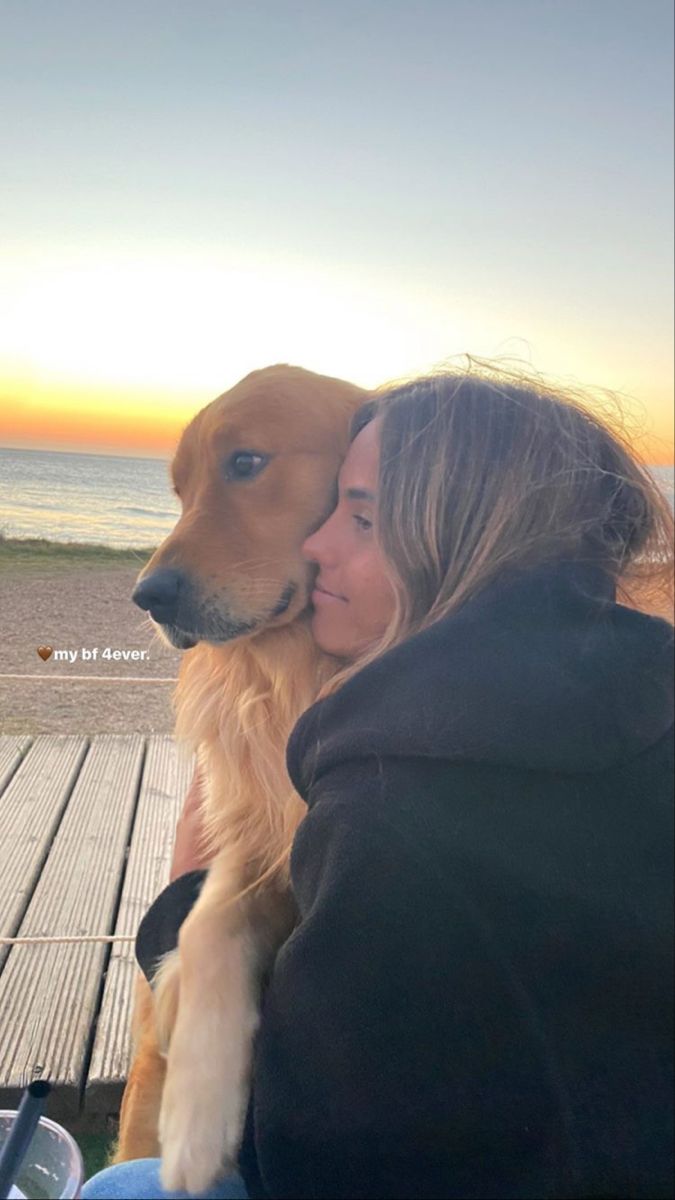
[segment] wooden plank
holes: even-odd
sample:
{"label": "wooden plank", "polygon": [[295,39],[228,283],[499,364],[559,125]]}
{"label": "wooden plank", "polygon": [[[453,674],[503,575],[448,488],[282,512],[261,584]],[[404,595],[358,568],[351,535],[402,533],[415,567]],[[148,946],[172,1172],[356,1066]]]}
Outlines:
{"label": "wooden plank", "polygon": [[[168,882],[177,822],[194,772],[195,760],[178,751],[171,736],[149,737],[139,798],[129,852],[126,872],[115,929],[118,934],[135,934],[143,916],[154,899]],[[138,970],[133,943],[115,943],[111,952],[84,1100],[88,1129],[108,1129],[117,1113],[129,1066],[131,1046],[130,1037],[134,979]]]}
{"label": "wooden plank", "polygon": [[33,739],[29,736],[0,734],[0,794],[8,783],[25,755]]}
{"label": "wooden plank", "polygon": [[[114,923],[128,837],[136,804],[145,746],[143,737],[135,735],[103,735],[93,740],[38,883],[19,930],[19,936],[108,934]],[[12,949],[0,979],[0,1008],[3,1044],[0,1054],[0,1107],[13,1107],[27,1081],[46,1076],[56,1085],[49,1112],[58,1120],[77,1115],[109,944],[88,942],[75,944],[17,946]]]}
{"label": "wooden plank", "polygon": [[[69,799],[90,741],[84,736],[55,735],[37,737],[0,797],[0,810],[2,814],[2,836],[0,842],[0,936],[11,937],[16,934]],[[0,970],[7,957],[10,948],[0,945]],[[11,748],[6,760],[8,767],[12,760]]]}

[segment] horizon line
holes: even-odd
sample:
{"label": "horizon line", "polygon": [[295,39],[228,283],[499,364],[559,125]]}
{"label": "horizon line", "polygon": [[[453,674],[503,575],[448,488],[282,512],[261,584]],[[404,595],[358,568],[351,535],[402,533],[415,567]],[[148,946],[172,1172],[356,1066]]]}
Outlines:
{"label": "horizon line", "polygon": [[[50,453],[97,457],[117,457],[150,461],[170,461],[172,454],[160,452],[156,454],[147,453],[139,454],[117,451],[74,449],[67,449],[41,446],[37,446],[0,445],[0,451],[13,451],[17,450],[30,453]],[[644,464],[651,468],[675,468],[675,449],[672,458],[666,462],[647,462]]]}
{"label": "horizon line", "polygon": [[0,450],[42,453],[73,454],[82,456],[105,457],[116,457],[153,460],[158,461],[170,460],[171,455],[167,452],[160,452],[153,454],[148,452],[139,454],[113,450],[70,449],[61,447],[31,446],[18,445],[0,445]]}

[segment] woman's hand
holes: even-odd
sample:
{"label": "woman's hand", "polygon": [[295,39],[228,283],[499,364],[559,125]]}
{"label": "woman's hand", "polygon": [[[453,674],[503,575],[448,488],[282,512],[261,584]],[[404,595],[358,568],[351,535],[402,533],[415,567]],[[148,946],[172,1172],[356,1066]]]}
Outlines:
{"label": "woman's hand", "polygon": [[203,829],[201,819],[201,790],[202,780],[198,766],[187,794],[181,815],[177,824],[173,856],[170,875],[170,882],[181,875],[194,870],[208,868],[211,856],[206,853],[203,842]]}

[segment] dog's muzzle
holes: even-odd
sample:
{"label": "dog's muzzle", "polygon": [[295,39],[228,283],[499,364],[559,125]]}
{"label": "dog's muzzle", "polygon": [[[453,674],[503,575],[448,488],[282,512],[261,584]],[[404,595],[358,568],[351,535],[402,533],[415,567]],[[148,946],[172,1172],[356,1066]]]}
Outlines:
{"label": "dog's muzzle", "polygon": [[185,650],[194,647],[199,641],[220,644],[252,632],[287,611],[298,589],[294,583],[288,583],[284,588],[278,601],[270,612],[254,619],[233,618],[225,615],[216,607],[198,602],[196,591],[189,577],[179,570],[171,568],[159,568],[140,581],[132,594],[132,600],[161,626],[166,637],[178,649]]}

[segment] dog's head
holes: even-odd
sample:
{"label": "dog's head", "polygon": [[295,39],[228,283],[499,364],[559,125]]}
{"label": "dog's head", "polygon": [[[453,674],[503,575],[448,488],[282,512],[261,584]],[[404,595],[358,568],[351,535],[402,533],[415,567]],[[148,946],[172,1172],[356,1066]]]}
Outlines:
{"label": "dog's head", "polygon": [[294,620],[306,608],[315,571],[299,553],[304,539],[322,523],[334,506],[337,473],[347,450],[349,418],[368,393],[348,383],[283,364],[253,372],[198,413],[183,433],[170,469],[183,511],[175,527],[140,574],[132,599],[148,611],[168,643],[185,650],[201,642],[219,644]]}

